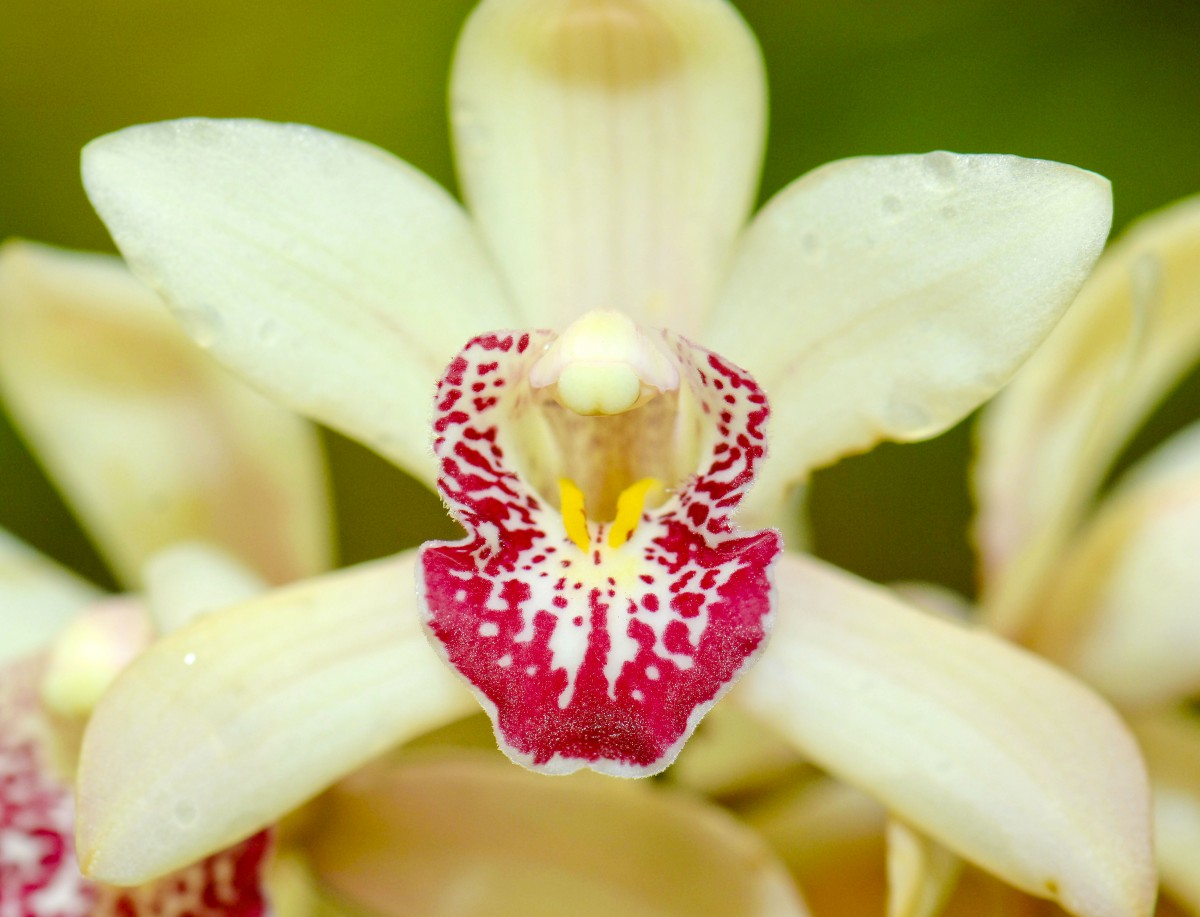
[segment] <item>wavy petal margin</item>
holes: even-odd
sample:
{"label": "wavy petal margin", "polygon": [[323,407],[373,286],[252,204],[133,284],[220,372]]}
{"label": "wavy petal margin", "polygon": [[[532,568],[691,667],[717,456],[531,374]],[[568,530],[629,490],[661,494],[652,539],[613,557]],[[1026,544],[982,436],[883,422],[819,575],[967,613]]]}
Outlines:
{"label": "wavy petal margin", "polygon": [[772,621],[770,566],[783,548],[778,532],[738,533],[730,521],[765,452],[766,399],[751,378],[716,355],[669,335],[663,335],[702,414],[714,427],[697,470],[662,507],[640,512],[631,533],[615,532],[616,523],[589,527],[576,542],[562,516],[569,510],[548,505],[519,473],[513,433],[531,396],[525,376],[552,336],[517,332],[479,336],[452,362],[438,387],[434,450],[441,462],[440,492],[469,535],[459,542],[424,545],[419,570],[425,621],[435,647],[466,681],[492,718],[501,749],[517,763],[548,773],[568,773],[584,766],[618,776],[647,776],[668,767],[705,713],[761,653]]}

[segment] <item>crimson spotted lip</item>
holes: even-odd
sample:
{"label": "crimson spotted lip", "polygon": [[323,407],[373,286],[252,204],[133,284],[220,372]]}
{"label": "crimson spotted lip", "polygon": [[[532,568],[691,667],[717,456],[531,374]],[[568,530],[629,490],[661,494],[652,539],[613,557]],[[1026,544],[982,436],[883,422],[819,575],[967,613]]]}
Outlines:
{"label": "crimson spotted lip", "polygon": [[39,704],[38,687],[45,675],[45,659],[34,655],[0,667],[0,914],[4,917],[143,917],[147,915],[186,914],[195,917],[266,917],[270,912],[265,891],[265,875],[274,843],[274,832],[267,829],[148,884],[127,888],[105,885],[82,876],[74,847],[75,808],[68,776],[57,769],[52,723]]}
{"label": "crimson spotted lip", "polygon": [[[566,773],[585,767],[621,776],[647,776],[668,766],[705,713],[764,648],[773,619],[772,564],[782,550],[782,538],[773,530],[739,534],[731,519],[765,454],[766,396],[747,372],[669,332],[660,332],[657,344],[678,366],[680,386],[616,418],[581,418],[551,401],[529,382],[530,371],[556,338],[549,332],[498,332],[475,337],[447,368],[438,386],[434,423],[439,492],[468,534],[460,541],[425,544],[418,567],[425,623],[435,647],[468,684],[492,718],[500,748],[517,763],[548,773]],[[669,441],[695,460],[693,471],[654,508],[647,505],[659,482],[626,474],[614,501],[612,479],[643,464],[662,466],[663,429],[671,431]],[[599,424],[592,436],[563,438],[590,443],[587,451],[545,448],[565,422],[574,435],[582,425]],[[532,438],[542,446],[529,454],[558,456],[559,464],[522,464],[521,440]],[[587,521],[586,502],[615,505],[613,521]],[[547,482],[560,472],[558,506]],[[638,443],[647,440],[659,443],[639,459]]]}

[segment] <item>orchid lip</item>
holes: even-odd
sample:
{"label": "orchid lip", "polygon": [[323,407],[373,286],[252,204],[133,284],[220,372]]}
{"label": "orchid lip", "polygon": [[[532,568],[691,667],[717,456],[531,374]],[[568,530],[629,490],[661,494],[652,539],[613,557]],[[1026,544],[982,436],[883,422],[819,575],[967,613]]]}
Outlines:
{"label": "orchid lip", "polygon": [[[461,542],[425,544],[418,569],[426,625],[434,647],[466,681],[491,716],[501,748],[516,762],[553,774],[585,767],[616,775],[643,776],[667,767],[702,716],[764,647],[773,612],[769,569],[782,547],[777,532],[737,533],[730,520],[765,453],[766,398],[751,377],[719,357],[667,332],[651,334],[612,323],[641,353],[668,354],[678,393],[616,417],[585,417],[560,405],[533,382],[548,355],[585,351],[594,342],[578,339],[561,347],[550,332],[500,332],[477,337],[454,359],[441,381],[435,403],[435,454],[440,461],[439,491],[469,534]],[[683,481],[642,471],[663,450],[643,448],[642,438],[661,437],[664,428],[679,434],[664,443],[696,461]],[[673,419],[663,413],[672,406],[696,416]]]}

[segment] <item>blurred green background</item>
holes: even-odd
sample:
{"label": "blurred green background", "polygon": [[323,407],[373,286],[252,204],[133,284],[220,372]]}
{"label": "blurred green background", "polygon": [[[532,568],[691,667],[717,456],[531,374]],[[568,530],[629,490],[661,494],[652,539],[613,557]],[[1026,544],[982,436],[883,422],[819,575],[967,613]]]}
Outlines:
{"label": "blurred green background", "polygon": [[[1118,231],[1133,217],[1200,189],[1200,9],[1194,0],[959,0],[842,0],[838,3],[743,0],[737,4],[761,39],[771,81],[772,126],[762,188],[764,197],[822,162],[853,155],[927,151],[1006,152],[1065,161],[1106,174],[1114,182]],[[449,186],[453,180],[444,108],[445,82],[455,35],[473,0],[237,0],[6,0],[0,42],[0,238],[17,235],[68,247],[112,250],[106,232],[87,204],[78,180],[78,150],[89,138],[130,124],[184,116],[249,116],[309,123],[368,140],[405,158]],[[810,494],[816,550],[874,579],[927,578],[970,592],[973,566],[966,531],[971,509],[966,476],[970,435],[965,424],[930,444],[883,447],[818,474]],[[355,562],[453,532],[435,497],[362,449],[330,435],[343,561]],[[101,582],[112,582],[53,490],[0,415],[0,525]],[[1130,450],[1137,453],[1200,412],[1200,383],[1187,381]]]}

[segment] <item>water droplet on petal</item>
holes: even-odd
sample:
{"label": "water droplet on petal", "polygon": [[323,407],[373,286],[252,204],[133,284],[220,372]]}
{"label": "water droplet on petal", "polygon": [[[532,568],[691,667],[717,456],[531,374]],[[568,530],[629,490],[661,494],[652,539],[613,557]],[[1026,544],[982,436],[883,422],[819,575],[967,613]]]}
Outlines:
{"label": "water droplet on petal", "polygon": [[215,308],[205,303],[191,307],[181,307],[176,310],[177,318],[187,334],[202,348],[209,348],[215,344],[224,330],[224,322]]}
{"label": "water droplet on petal", "polygon": [[281,335],[281,330],[278,322],[272,319],[267,319],[258,325],[256,331],[259,342],[264,345],[271,346],[278,342]]}
{"label": "water droplet on petal", "polygon": [[958,181],[957,164],[953,155],[949,153],[940,151],[925,155],[923,159],[927,175],[933,187],[941,190],[948,191],[955,187]]}
{"label": "water droplet on petal", "polygon": [[896,433],[915,435],[927,430],[932,425],[932,418],[928,411],[921,405],[899,400],[893,400],[886,406],[885,420],[890,430]]}
{"label": "water droplet on petal", "polygon": [[176,823],[181,827],[189,827],[195,822],[197,811],[195,805],[189,801],[181,800],[176,803],[173,809],[173,813]]}

